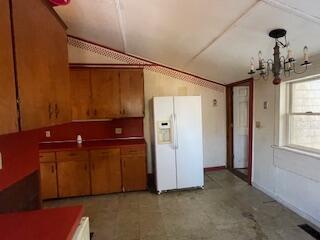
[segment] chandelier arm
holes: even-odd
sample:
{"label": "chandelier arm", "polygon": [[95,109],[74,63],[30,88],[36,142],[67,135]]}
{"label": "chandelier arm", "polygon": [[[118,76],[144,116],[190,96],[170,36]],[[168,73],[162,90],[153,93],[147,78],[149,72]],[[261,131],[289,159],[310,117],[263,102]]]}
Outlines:
{"label": "chandelier arm", "polygon": [[286,46],[286,44],[284,44],[279,40],[277,38],[276,42],[277,42],[282,46],[280,47],[285,48]]}
{"label": "chandelier arm", "polygon": [[305,65],[305,67],[301,72],[297,71],[294,63],[293,62],[293,67],[294,73],[298,74],[302,74],[306,72],[307,70],[307,65]]}

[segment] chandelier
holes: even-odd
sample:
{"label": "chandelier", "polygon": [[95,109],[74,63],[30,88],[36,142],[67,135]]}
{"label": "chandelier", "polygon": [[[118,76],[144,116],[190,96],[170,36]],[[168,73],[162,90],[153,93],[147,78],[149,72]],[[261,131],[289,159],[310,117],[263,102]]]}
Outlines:
{"label": "chandelier", "polygon": [[[281,83],[280,75],[283,74],[286,78],[293,72],[296,74],[301,74],[307,71],[308,67],[311,63],[309,59],[308,49],[306,45],[303,50],[304,60],[302,64],[298,68],[295,59],[293,56],[293,52],[290,48],[289,43],[286,38],[286,33],[287,33],[285,29],[273,29],[269,34],[270,37],[275,39],[275,47],[273,48],[274,52],[273,54],[274,58],[273,60],[271,59],[267,60],[263,59],[261,50],[258,54],[258,68],[255,68],[255,64],[253,56],[251,59],[250,70],[248,73],[252,76],[258,71],[260,78],[267,79],[269,76],[270,72],[272,72],[274,77],[273,84],[277,85]],[[280,55],[280,48],[285,48],[287,51],[287,56],[285,57]],[[280,41],[281,37],[285,40]]]}

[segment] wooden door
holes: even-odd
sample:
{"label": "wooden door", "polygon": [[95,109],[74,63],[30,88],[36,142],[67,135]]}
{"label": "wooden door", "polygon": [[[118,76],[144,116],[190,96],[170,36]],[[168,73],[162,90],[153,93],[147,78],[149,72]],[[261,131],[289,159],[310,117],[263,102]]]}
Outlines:
{"label": "wooden door", "polygon": [[92,115],[91,106],[91,92],[90,73],[90,69],[86,69],[84,68],[80,69],[72,68],[70,70],[71,94],[71,98],[72,118],[74,120],[81,120],[90,119]]}
{"label": "wooden door", "polygon": [[[30,1],[26,4],[25,0],[13,0],[12,3],[12,10],[15,41],[16,69],[16,73],[19,89],[21,124],[23,130],[33,129],[54,124],[55,122],[54,114],[55,106],[55,89],[54,81],[58,79],[67,82],[67,77],[61,69],[66,67],[65,54],[66,48],[58,49],[55,48],[55,42],[61,42],[62,34],[55,34],[58,28],[62,28],[62,26],[53,14],[52,10],[45,1]],[[61,61],[62,57],[65,60]]]}
{"label": "wooden door", "polygon": [[145,146],[139,146],[135,147],[131,147],[123,148],[121,151],[122,174],[123,187],[125,191],[145,190],[147,186],[146,158],[145,151]]}
{"label": "wooden door", "polygon": [[41,193],[42,199],[58,198],[57,183],[56,162],[46,162],[44,163],[40,163],[41,186]]}
{"label": "wooden door", "polygon": [[120,100],[119,77],[119,70],[113,69],[92,69],[91,72],[92,99],[92,106],[93,110],[94,118],[115,118],[119,117],[120,113]]}
{"label": "wooden door", "polygon": [[16,93],[15,90],[14,69],[13,64],[13,51],[12,46],[11,27],[9,1],[7,0],[0,0],[0,65],[0,84],[1,88],[0,95],[0,117],[1,121],[0,128],[0,134],[4,134],[14,132],[18,130],[17,119]]}
{"label": "wooden door", "polygon": [[120,90],[121,112],[121,117],[144,117],[144,90],[143,69],[125,69],[120,71]]}
{"label": "wooden door", "polygon": [[58,179],[58,185],[59,197],[68,197],[75,196],[90,195],[90,180],[89,165],[89,161],[85,160],[77,160],[75,161],[63,161],[57,162]]}
{"label": "wooden door", "polygon": [[248,168],[248,151],[249,117],[249,86],[234,86],[233,89],[233,147],[233,168],[237,169],[238,168]]}
{"label": "wooden door", "polygon": [[95,150],[91,151],[91,178],[92,194],[99,194],[117,192],[121,192],[122,190],[121,172],[120,153],[120,149],[105,149],[101,150]]}

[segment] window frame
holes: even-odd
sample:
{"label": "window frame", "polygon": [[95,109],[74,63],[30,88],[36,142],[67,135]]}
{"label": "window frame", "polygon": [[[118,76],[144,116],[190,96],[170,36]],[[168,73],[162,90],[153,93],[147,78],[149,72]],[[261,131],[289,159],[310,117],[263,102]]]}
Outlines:
{"label": "window frame", "polygon": [[306,113],[300,112],[293,112],[293,86],[294,84],[303,82],[320,81],[320,76],[314,76],[316,77],[309,78],[309,77],[302,79],[297,80],[288,82],[287,85],[287,98],[286,96],[287,101],[286,108],[287,108],[286,125],[287,125],[286,132],[286,145],[287,147],[299,150],[307,151],[308,152],[320,154],[320,147],[319,149],[291,143],[291,138],[292,120],[292,116],[320,116],[320,112],[304,112]]}

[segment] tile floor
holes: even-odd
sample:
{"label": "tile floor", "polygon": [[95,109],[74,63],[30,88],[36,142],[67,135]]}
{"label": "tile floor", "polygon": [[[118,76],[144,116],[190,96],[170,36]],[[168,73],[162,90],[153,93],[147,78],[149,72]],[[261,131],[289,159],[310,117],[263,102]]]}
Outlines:
{"label": "tile floor", "polygon": [[227,170],[207,173],[205,177],[205,190],[195,190],[164,193],[160,196],[147,192],[124,193],[90,197],[64,199],[44,202],[46,207],[56,207],[82,203],[85,207],[85,215],[90,216],[90,228],[94,233],[94,240],[198,240],[230,240],[280,240],[284,239],[293,240],[314,239],[296,225],[307,222],[294,213],[261,192],[251,187]]}

